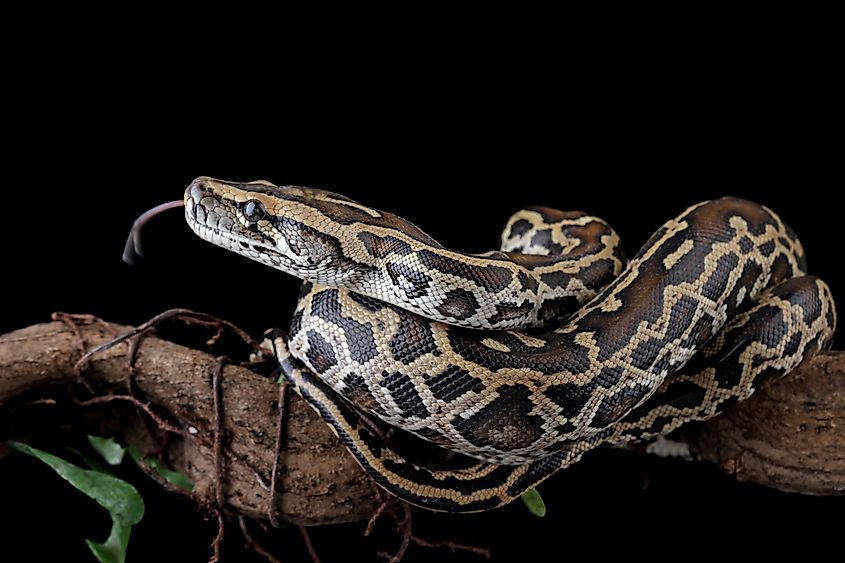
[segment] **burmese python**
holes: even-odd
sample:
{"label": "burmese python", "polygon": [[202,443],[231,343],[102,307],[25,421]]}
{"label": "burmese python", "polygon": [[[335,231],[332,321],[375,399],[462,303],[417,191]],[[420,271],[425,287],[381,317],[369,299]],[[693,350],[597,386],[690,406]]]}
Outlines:
{"label": "burmese python", "polygon": [[[483,510],[505,504],[598,444],[631,442],[663,435],[689,421],[709,418],[791,370],[831,340],[836,314],[828,286],[805,273],[804,251],[794,233],[769,209],[745,200],[726,198],[694,205],[659,229],[626,266],[617,234],[602,220],[585,214],[533,208],[518,212],[506,226],[500,251],[475,256],[448,250],[409,222],[329,192],[301,187],[277,187],[267,182],[233,183],[198,177],[185,192],[186,219],[201,238],[305,279],[288,338],[276,331],[269,339],[285,376],[331,426],[365,470],[385,489],[418,506],[456,512]],[[367,420],[369,414],[477,461],[453,471],[430,469],[407,461],[380,440]],[[273,289],[244,287],[272,297]]]}

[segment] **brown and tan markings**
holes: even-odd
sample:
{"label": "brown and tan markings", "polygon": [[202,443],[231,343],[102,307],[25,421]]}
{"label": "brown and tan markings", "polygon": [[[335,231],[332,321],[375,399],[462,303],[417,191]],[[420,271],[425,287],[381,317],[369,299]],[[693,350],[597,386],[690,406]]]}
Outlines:
{"label": "brown and tan markings", "polygon": [[[406,221],[331,193],[303,188],[279,188],[266,183],[236,184],[201,178],[186,190],[186,216],[193,229],[205,239],[313,282],[304,286],[288,338],[274,337],[272,343],[287,378],[338,434],[362,466],[384,488],[414,504],[450,512],[481,510],[505,504],[598,444],[650,439],[690,421],[709,418],[790,370],[829,342],[835,323],[835,308],[828,288],[821,280],[805,274],[804,252],[795,234],[771,211],[749,201],[727,198],[695,205],[659,229],[625,268],[618,236],[600,218],[536,207],[516,213],[506,226],[500,251],[474,256],[446,249]],[[478,460],[464,469],[435,470],[411,464],[371,434],[342,396],[370,415]],[[534,328],[531,333],[495,329],[504,327]],[[558,324],[539,332],[535,329],[551,321]]]}
{"label": "brown and tan markings", "polygon": [[[230,183],[201,177],[188,188],[185,198],[188,221],[200,237],[312,282],[349,288],[432,319],[478,329],[539,327],[562,314],[560,300],[582,305],[624,268],[624,258],[618,236],[600,219],[579,213],[550,227],[555,241],[570,240],[568,254],[541,256],[501,252],[475,255],[448,250],[412,224],[392,214],[372,209],[330,192],[294,186],[279,188],[265,183]],[[597,239],[575,241],[573,233],[594,233]]]}

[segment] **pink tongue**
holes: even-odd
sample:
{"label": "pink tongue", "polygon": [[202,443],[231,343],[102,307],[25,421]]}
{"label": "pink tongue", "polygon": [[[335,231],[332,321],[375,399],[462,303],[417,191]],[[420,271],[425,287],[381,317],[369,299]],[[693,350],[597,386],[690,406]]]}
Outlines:
{"label": "pink tongue", "polygon": [[143,253],[141,243],[141,230],[148,221],[164,211],[184,206],[184,200],[177,200],[158,205],[141,214],[134,222],[127,239],[123,254],[123,261],[130,265],[135,265],[136,257],[143,257]]}

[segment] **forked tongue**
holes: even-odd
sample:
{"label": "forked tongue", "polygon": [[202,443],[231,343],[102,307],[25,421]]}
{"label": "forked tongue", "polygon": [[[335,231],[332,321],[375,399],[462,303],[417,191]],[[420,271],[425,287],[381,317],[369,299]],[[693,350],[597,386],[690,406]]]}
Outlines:
{"label": "forked tongue", "polygon": [[142,214],[135,220],[131,229],[125,245],[122,258],[124,262],[132,266],[136,264],[137,258],[143,258],[143,252],[141,242],[141,231],[145,224],[162,212],[184,206],[184,200],[178,200],[161,204],[150,209]]}

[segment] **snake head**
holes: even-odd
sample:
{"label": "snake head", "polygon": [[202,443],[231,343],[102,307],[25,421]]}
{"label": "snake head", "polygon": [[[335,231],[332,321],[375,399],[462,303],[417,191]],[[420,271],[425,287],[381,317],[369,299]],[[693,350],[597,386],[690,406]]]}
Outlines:
{"label": "snake head", "polygon": [[345,197],[320,190],[293,186],[276,186],[266,181],[239,183],[199,177],[188,186],[184,196],[186,219],[193,231],[203,239],[308,281],[341,286],[344,281],[370,270],[369,266],[351,260],[343,251],[343,240],[325,228],[334,222],[311,203]]}

